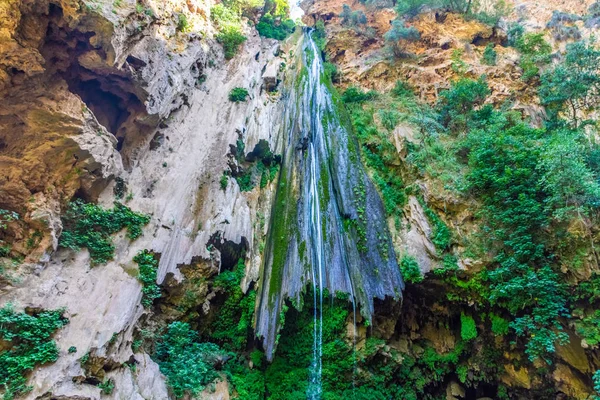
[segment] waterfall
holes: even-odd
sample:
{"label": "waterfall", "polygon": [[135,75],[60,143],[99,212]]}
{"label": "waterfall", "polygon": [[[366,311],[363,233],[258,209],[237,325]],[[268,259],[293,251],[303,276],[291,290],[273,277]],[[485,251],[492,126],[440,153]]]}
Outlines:
{"label": "waterfall", "polygon": [[311,285],[313,290],[314,326],[313,350],[307,394],[308,399],[320,399],[322,395],[323,299],[325,289],[333,296],[339,293],[347,293],[352,304],[355,324],[358,305],[362,315],[369,321],[373,312],[374,298],[392,297],[399,299],[404,286],[393,248],[381,199],[360,161],[360,152],[347,117],[342,112],[343,107],[328,87],[320,52],[309,32],[305,32],[294,53],[296,63],[293,77],[285,81],[282,95],[285,103],[282,162],[265,251],[257,302],[256,325],[257,336],[262,338],[267,359],[271,360],[276,346],[281,310],[287,298],[298,308],[303,307],[302,301],[307,285]]}

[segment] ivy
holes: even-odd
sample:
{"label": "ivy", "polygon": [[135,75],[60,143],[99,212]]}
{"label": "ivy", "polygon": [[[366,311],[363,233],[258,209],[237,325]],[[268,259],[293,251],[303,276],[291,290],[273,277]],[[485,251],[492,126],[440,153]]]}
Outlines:
{"label": "ivy", "polygon": [[64,310],[46,310],[30,314],[22,312],[15,312],[13,306],[9,304],[0,309],[0,340],[7,343],[0,351],[0,392],[4,400],[8,400],[32,390],[27,384],[27,374],[38,365],[55,362],[58,358],[59,351],[52,337],[55,331],[67,324],[68,320],[62,316]]}

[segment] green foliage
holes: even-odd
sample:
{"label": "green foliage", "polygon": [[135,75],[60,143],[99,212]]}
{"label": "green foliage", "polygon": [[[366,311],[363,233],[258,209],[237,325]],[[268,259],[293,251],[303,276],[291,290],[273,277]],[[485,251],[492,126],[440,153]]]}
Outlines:
{"label": "green foliage", "polygon": [[600,370],[598,370],[593,374],[592,379],[594,387],[594,390],[599,397],[600,395]]}
{"label": "green foliage", "polygon": [[497,315],[492,313],[493,314],[490,314],[491,325],[491,329],[493,333],[497,336],[504,336],[508,334],[509,330],[509,322],[505,319]]}
{"label": "green foliage", "polygon": [[220,179],[220,186],[222,190],[226,190],[226,189],[228,185],[229,178],[227,174],[225,173],[224,172]]}
{"label": "green foliage", "polygon": [[482,57],[481,62],[486,65],[493,66],[497,65],[496,64],[497,54],[492,43],[489,43],[485,48]]}
{"label": "green foliage", "polygon": [[342,25],[348,25],[355,28],[361,25],[365,25],[367,22],[367,18],[363,11],[360,10],[352,11],[350,7],[346,4],[344,4],[342,10],[341,14],[339,15],[342,21]]}
{"label": "green foliage", "polygon": [[423,282],[424,278],[421,273],[417,260],[413,257],[408,255],[403,255],[402,259],[401,259],[399,264],[402,275],[405,282],[410,283],[418,283]]}
{"label": "green foliage", "polygon": [[89,251],[92,263],[105,263],[112,259],[114,252],[114,247],[110,235],[116,233],[125,228],[129,239],[134,240],[142,235],[142,226],[148,223],[151,218],[147,215],[136,213],[129,208],[118,202],[114,202],[114,208],[107,210],[96,204],[86,203],[79,199],[71,203],[62,218],[64,229],[60,239],[60,245],[77,251],[82,247],[86,247]]}
{"label": "green foliage", "polygon": [[189,28],[189,23],[186,14],[182,13],[178,14],[177,31],[182,32],[186,32]]}
{"label": "green foliage", "polygon": [[461,313],[460,319],[461,323],[461,338],[465,341],[469,341],[475,339],[477,336],[477,332],[476,325],[474,320],[471,316]]}
{"label": "green foliage", "polygon": [[527,82],[538,76],[540,67],[550,62],[551,46],[545,41],[543,33],[526,33],[519,37],[515,42],[515,46],[521,53],[520,66],[523,71],[522,79]]}
{"label": "green foliage", "polygon": [[267,38],[271,38],[279,40],[283,40],[293,33],[295,28],[295,23],[290,19],[279,20],[269,14],[264,14],[261,18],[259,22],[256,26],[256,28],[260,35]]}
{"label": "green foliage", "polygon": [[429,221],[432,226],[431,239],[432,243],[435,245],[438,252],[443,252],[449,249],[451,243],[452,235],[451,231],[445,223],[440,219],[438,215],[425,204],[422,201],[423,210]]}
{"label": "green foliage", "polygon": [[31,388],[26,385],[27,381],[26,376],[35,366],[57,361],[59,353],[52,336],[56,330],[67,324],[68,320],[62,317],[63,310],[49,311],[43,311],[32,314],[14,312],[13,306],[9,304],[0,309],[0,339],[4,344],[0,352],[0,392],[5,400],[12,399],[16,396],[28,392]]}
{"label": "green foliage", "polygon": [[246,88],[237,87],[231,90],[229,94],[229,100],[233,102],[244,102],[249,95],[249,93]]}
{"label": "green foliage", "polygon": [[[10,222],[16,221],[19,219],[19,215],[16,212],[3,209],[0,208],[0,230],[5,230]],[[8,256],[11,250],[11,246],[4,241],[0,239],[0,257]],[[4,267],[0,263],[0,275],[1,275]]]}
{"label": "green foliage", "polygon": [[242,351],[246,348],[248,341],[253,335],[252,325],[254,313],[254,307],[256,296],[256,292],[252,290],[245,294],[241,288],[241,282],[245,273],[244,259],[240,259],[235,268],[231,271],[224,271],[215,279],[214,286],[222,290],[225,295],[226,299],[224,303],[219,309],[218,317],[211,327],[211,338],[222,344],[226,350]]}
{"label": "green foliage", "polygon": [[103,394],[108,395],[112,394],[113,390],[114,390],[115,384],[113,380],[109,379],[105,381],[99,384],[98,383],[98,388],[100,388]]}
{"label": "green foliage", "polygon": [[441,92],[438,107],[440,111],[440,117],[443,124],[455,132],[468,129],[474,111],[477,107],[481,106],[490,92],[484,75],[476,81],[466,78],[462,78],[452,84],[451,88]]}
{"label": "green foliage", "polygon": [[126,190],[125,182],[121,177],[117,177],[116,179],[115,177],[115,186],[114,184],[113,192],[115,196],[115,198],[120,199],[124,197]]}
{"label": "green foliage", "polygon": [[218,42],[222,44],[224,50],[224,54],[226,59],[230,59],[234,57],[238,50],[240,45],[244,43],[247,39],[240,31],[232,28],[228,28],[221,31],[216,37]]}
{"label": "green foliage", "polygon": [[545,106],[551,118],[556,119],[560,114],[567,116],[569,122],[576,128],[580,125],[581,114],[590,112],[600,103],[599,91],[600,87],[600,76],[597,67],[600,62],[600,51],[596,50],[593,42],[578,41],[567,45],[563,62],[544,72],[541,77],[541,83],[539,91],[540,99]]}
{"label": "green foliage", "polygon": [[160,287],[156,284],[157,276],[158,261],[154,256],[154,254],[147,250],[141,250],[132,260],[137,263],[139,268],[138,278],[142,284],[142,290],[143,296],[141,302],[142,305],[147,308],[152,306],[153,301],[161,296],[161,292]]}
{"label": "green foliage", "polygon": [[526,352],[532,360],[554,351],[555,342],[562,342],[567,338],[559,323],[559,317],[566,315],[565,289],[558,276],[547,264],[544,245],[539,234],[548,223],[548,216],[543,199],[548,196],[541,184],[542,172],[538,165],[541,149],[540,143],[542,132],[529,127],[523,123],[514,123],[501,116],[496,121],[488,121],[484,129],[471,133],[472,145],[469,161],[472,171],[469,177],[471,188],[479,194],[485,206],[486,222],[490,239],[499,241],[503,246],[497,253],[495,260],[499,266],[488,274],[491,286],[490,302],[506,307],[516,317],[511,325],[518,335],[529,337]]}
{"label": "green foliage", "polygon": [[325,49],[326,41],[326,35],[325,26],[323,21],[319,19],[316,23],[313,32],[312,37],[317,47],[322,51]]}
{"label": "green foliage", "polygon": [[69,346],[68,353],[70,354],[75,353],[77,352],[77,348],[75,346],[71,346],[70,348]]}
{"label": "green foliage", "polygon": [[352,87],[347,88],[342,95],[342,101],[347,104],[352,103],[361,103],[366,101],[371,100],[377,97],[377,92],[373,91],[363,92],[362,89],[354,86],[350,86]]}
{"label": "green foliage", "polygon": [[167,379],[167,384],[176,398],[181,398],[188,394],[192,396],[196,395],[202,391],[206,385],[220,377],[214,367],[226,356],[217,345],[210,343],[198,343],[196,334],[187,323],[179,322],[173,322],[168,326],[168,330],[160,339],[156,346],[156,351],[153,358],[159,365],[161,371]]}
{"label": "green foliage", "polygon": [[406,26],[406,23],[402,20],[396,19],[392,21],[392,25],[389,31],[384,34],[384,38],[387,46],[391,49],[392,53],[395,57],[401,57],[404,53],[404,49],[400,46],[401,42],[414,42],[420,40],[420,33],[414,26]]}

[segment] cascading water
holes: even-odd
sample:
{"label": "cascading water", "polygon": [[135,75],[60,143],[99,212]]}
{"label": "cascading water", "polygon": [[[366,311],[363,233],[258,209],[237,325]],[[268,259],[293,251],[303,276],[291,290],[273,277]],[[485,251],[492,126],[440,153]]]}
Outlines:
{"label": "cascading water", "polygon": [[362,314],[369,320],[373,312],[373,299],[389,297],[399,298],[404,287],[393,249],[381,200],[361,163],[357,144],[350,134],[350,130],[338,111],[338,105],[328,87],[319,51],[309,32],[305,32],[302,40],[295,52],[297,63],[295,79],[287,84],[283,94],[286,103],[284,140],[281,169],[262,271],[256,325],[257,336],[262,337],[267,358],[272,360],[282,309],[287,298],[298,308],[302,307],[302,296],[307,284],[312,284],[314,315],[314,342],[307,398],[320,399],[322,394],[323,296],[325,290],[332,294],[347,293],[353,305],[360,304]]}

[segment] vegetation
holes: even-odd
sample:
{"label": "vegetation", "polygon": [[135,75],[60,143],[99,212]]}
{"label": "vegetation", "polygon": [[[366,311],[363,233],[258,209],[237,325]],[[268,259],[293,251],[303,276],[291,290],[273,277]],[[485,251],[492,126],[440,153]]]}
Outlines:
{"label": "vegetation", "polygon": [[481,62],[486,65],[493,66],[497,65],[496,64],[497,54],[492,43],[489,43],[485,48],[482,57]]}
{"label": "vegetation", "polygon": [[597,67],[600,60],[600,51],[596,50],[593,43],[581,41],[567,45],[564,61],[542,73],[539,95],[542,102],[550,113],[550,117],[555,120],[563,115],[573,128],[577,128],[582,124],[592,123],[592,121],[580,121],[599,104],[600,77]]}
{"label": "vegetation", "polygon": [[141,302],[142,305],[147,308],[151,306],[154,300],[161,296],[161,291],[156,282],[157,278],[157,274],[158,262],[155,257],[154,254],[147,250],[141,250],[132,260],[137,263],[139,268],[138,278],[142,284],[143,288],[142,289],[143,296]]}
{"label": "vegetation", "polygon": [[52,335],[60,328],[64,326],[69,321],[62,317],[63,310],[49,311],[42,311],[30,314],[22,312],[16,312],[10,304],[0,308],[0,339],[3,345],[0,351],[0,392],[5,400],[9,400],[32,389],[27,384],[27,374],[39,365],[55,362],[58,358],[59,352],[55,343],[52,339]]}
{"label": "vegetation", "polygon": [[545,40],[543,33],[527,33],[520,36],[515,43],[515,47],[521,52],[520,66],[523,71],[522,79],[528,83],[539,76],[540,67],[548,63],[550,59],[551,47]]}
{"label": "vegetation", "polygon": [[415,258],[407,255],[402,257],[400,263],[400,267],[404,281],[410,283],[421,283],[424,279],[422,275],[418,264]]}
{"label": "vegetation", "polygon": [[230,91],[229,96],[229,100],[233,102],[244,102],[249,95],[249,93],[246,88],[236,87]]}
{"label": "vegetation", "polygon": [[290,19],[283,19],[275,17],[269,14],[264,14],[261,18],[259,22],[256,26],[256,28],[260,35],[267,38],[271,38],[279,40],[283,40],[287,38],[290,34],[294,32],[295,28],[295,23]]}
{"label": "vegetation", "polygon": [[128,239],[134,240],[142,235],[142,226],[149,222],[150,216],[133,212],[131,209],[118,202],[114,202],[114,208],[107,210],[96,204],[86,203],[78,199],[69,204],[68,208],[62,219],[64,229],[60,239],[60,245],[77,251],[82,247],[88,248],[92,263],[105,263],[112,259],[114,252],[114,247],[110,235],[119,232],[126,227]]}
{"label": "vegetation", "polygon": [[404,50],[401,46],[401,43],[414,42],[420,40],[420,33],[415,27],[407,26],[403,20],[396,19],[392,21],[392,25],[389,31],[384,34],[384,38],[388,47],[391,49],[392,54],[396,57],[400,57],[404,55]]}
{"label": "vegetation", "polygon": [[219,377],[216,366],[222,362],[225,354],[217,345],[210,343],[199,343],[197,335],[186,322],[174,322],[169,325],[166,333],[161,337],[156,345],[156,351],[152,358],[159,364],[160,370],[165,376],[169,387],[176,398],[182,398],[187,394],[193,396],[199,393],[210,383]]}

